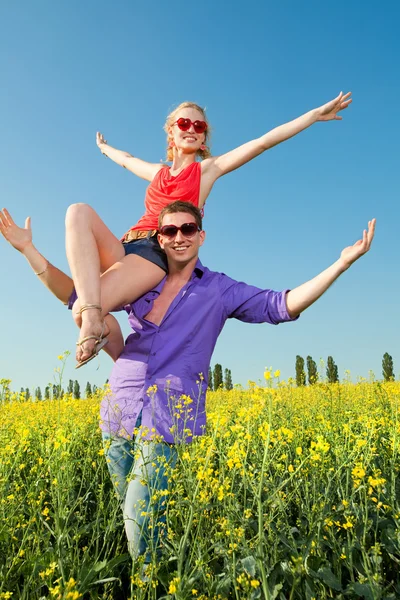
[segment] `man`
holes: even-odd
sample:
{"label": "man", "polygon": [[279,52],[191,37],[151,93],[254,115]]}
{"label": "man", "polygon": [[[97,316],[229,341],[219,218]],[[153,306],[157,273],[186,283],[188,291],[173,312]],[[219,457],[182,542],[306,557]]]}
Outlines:
{"label": "man", "polygon": [[[126,308],[133,333],[127,338],[124,350],[115,363],[110,378],[111,393],[104,398],[101,407],[101,422],[110,472],[122,501],[129,548],[132,556],[145,555],[145,563],[150,561],[149,548],[158,546],[162,493],[168,485],[167,468],[176,462],[176,445],[188,442],[195,436],[203,434],[206,423],[205,398],[210,360],[218,336],[228,318],[236,318],[245,322],[277,324],[294,320],[326,291],[336,279],[370,248],[374,235],[375,219],[371,220],[361,240],[343,250],[338,260],[313,279],[290,291],[277,292],[257,288],[231,279],[223,274],[210,271],[199,262],[198,252],[205,239],[200,211],[188,203],[174,202],[163,210],[159,219],[159,241],[167,256],[169,273],[158,286]],[[0,231],[12,245],[23,253],[45,285],[61,300],[72,304],[74,296],[70,297],[72,281],[45,260],[33,246],[29,221],[23,230],[16,226],[5,209],[0,215]],[[159,500],[151,502],[155,494]]]}

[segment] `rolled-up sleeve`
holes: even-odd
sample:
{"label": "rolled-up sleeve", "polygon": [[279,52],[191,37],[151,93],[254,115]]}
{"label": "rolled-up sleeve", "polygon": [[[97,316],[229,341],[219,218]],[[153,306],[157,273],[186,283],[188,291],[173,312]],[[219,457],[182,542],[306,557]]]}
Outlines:
{"label": "rolled-up sleeve", "polygon": [[74,288],[68,300],[67,306],[69,310],[72,310],[73,305],[77,299],[77,296],[75,288]]}
{"label": "rolled-up sleeve", "polygon": [[300,317],[291,318],[288,312],[286,302],[286,296],[290,289],[278,292],[268,289],[262,289],[233,280],[223,274],[220,281],[221,299],[225,309],[227,318],[235,318],[244,322],[253,323],[268,323],[276,325],[280,323],[295,321]]}

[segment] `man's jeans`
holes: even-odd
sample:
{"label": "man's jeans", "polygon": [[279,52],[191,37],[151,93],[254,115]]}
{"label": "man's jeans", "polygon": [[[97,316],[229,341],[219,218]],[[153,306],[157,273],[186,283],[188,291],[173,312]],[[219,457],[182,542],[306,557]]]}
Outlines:
{"label": "man's jeans", "polygon": [[[129,440],[103,431],[103,440],[108,468],[115,488],[120,499],[123,512],[129,551],[134,561],[141,555],[145,555],[145,562],[151,562],[151,550],[160,552],[159,542],[165,528],[165,506],[167,502],[167,496],[161,493],[168,488],[168,469],[175,467],[177,455],[175,446],[166,443],[143,440],[140,430],[135,439]],[[136,428],[141,426],[141,413],[136,423]]]}

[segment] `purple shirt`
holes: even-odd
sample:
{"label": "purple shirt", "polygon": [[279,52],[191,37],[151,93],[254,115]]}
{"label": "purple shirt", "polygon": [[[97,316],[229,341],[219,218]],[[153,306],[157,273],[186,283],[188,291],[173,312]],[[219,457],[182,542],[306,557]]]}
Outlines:
{"label": "purple shirt", "polygon": [[164,441],[171,443],[190,441],[193,435],[202,435],[206,423],[205,398],[208,381],[208,371],[212,353],[218,337],[227,319],[235,318],[245,322],[277,324],[294,320],[288,315],[285,298],[287,291],[279,292],[264,290],[234,280],[221,273],[213,272],[206,268],[198,261],[190,279],[174,299],[159,326],[147,321],[144,317],[149,313],[165,282],[165,277],[159,285],[126,308],[133,333],[128,336],[124,350],[114,365],[110,378],[110,393],[101,403],[101,428],[106,431],[131,438],[138,415],[142,410],[142,427],[146,429],[146,438],[150,439],[155,434],[163,436]]}

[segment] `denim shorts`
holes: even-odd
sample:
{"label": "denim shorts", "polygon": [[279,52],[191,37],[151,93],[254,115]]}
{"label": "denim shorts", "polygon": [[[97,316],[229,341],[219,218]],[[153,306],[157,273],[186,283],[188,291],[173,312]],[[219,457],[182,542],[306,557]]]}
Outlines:
{"label": "denim shorts", "polygon": [[148,236],[123,243],[125,255],[134,254],[139,256],[155,264],[167,273],[168,269],[167,258],[165,253],[161,248],[159,244],[157,234],[151,235],[151,231]]}

